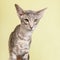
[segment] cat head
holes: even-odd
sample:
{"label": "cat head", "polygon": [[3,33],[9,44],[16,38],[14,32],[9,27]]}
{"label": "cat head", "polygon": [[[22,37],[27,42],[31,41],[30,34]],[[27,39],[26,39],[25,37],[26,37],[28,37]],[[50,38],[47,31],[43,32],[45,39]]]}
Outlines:
{"label": "cat head", "polygon": [[34,30],[37,25],[39,21],[42,17],[44,13],[44,11],[47,9],[45,8],[38,11],[26,10],[24,10],[16,4],[15,5],[16,9],[20,20],[21,20],[21,24],[25,29],[30,30]]}

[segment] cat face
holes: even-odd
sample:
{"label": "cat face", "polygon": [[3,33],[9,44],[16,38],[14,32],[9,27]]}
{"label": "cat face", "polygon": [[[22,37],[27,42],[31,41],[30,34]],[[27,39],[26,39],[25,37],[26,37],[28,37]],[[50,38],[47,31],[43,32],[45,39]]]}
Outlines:
{"label": "cat face", "polygon": [[21,8],[16,4],[15,5],[16,9],[19,17],[21,21],[21,25],[26,29],[30,30],[31,31],[35,29],[39,21],[43,15],[43,14],[46,9],[47,8],[41,9],[43,10],[38,11],[26,10],[26,11]]}

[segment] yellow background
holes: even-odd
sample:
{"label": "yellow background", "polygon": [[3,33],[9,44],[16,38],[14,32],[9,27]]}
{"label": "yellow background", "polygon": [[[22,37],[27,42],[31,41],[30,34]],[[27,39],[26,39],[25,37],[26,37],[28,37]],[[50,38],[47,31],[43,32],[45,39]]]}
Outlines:
{"label": "yellow background", "polygon": [[8,41],[10,33],[14,30],[15,26],[19,24],[20,22],[15,9],[14,4],[16,3],[21,7],[26,10],[28,9],[29,10],[39,10],[43,8],[48,7],[48,8],[45,12],[44,16],[43,17],[40,21],[38,25],[36,30],[34,32],[32,38],[32,42],[30,50],[30,60],[60,60],[60,0],[0,0],[0,60],[8,60],[9,53],[8,52]]}

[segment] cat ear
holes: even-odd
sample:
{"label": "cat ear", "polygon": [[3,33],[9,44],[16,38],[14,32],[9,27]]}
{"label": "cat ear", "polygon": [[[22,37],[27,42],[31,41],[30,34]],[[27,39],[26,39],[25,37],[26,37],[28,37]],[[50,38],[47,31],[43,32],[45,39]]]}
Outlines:
{"label": "cat ear", "polygon": [[24,13],[23,9],[16,4],[15,5],[16,9],[19,16],[23,15]]}
{"label": "cat ear", "polygon": [[38,16],[39,20],[43,15],[44,13],[47,8],[43,8],[45,9],[42,9],[36,12]]}

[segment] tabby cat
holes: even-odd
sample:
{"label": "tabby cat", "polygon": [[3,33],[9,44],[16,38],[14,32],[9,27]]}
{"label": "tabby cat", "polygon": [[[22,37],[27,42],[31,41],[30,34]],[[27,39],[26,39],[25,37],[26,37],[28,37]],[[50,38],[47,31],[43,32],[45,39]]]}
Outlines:
{"label": "tabby cat", "polygon": [[15,3],[15,7],[17,11],[20,21],[21,19],[21,24],[20,24],[17,26],[16,27],[14,30],[11,34],[9,40],[9,51],[10,55],[9,59],[12,60],[29,60],[29,50],[31,42],[31,39],[32,33],[36,27],[39,21],[43,15],[43,14],[46,9],[47,8],[42,9],[38,11],[26,10],[24,10],[16,4]]}

